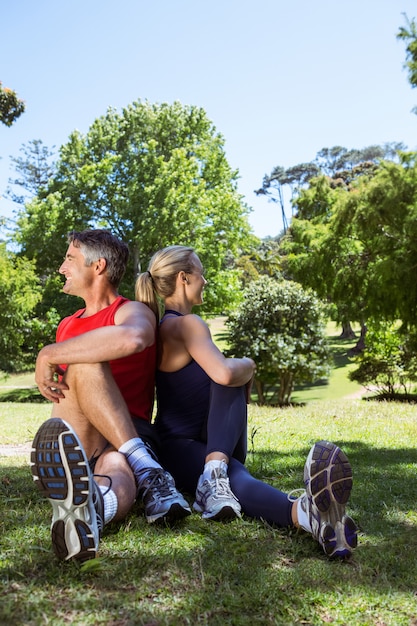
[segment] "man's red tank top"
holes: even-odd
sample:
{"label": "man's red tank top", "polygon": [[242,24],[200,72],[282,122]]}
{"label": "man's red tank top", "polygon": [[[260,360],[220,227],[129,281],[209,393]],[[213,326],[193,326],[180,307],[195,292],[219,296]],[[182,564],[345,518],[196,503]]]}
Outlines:
{"label": "man's red tank top", "polygon": [[[151,421],[154,401],[154,387],[156,363],[156,340],[153,345],[140,352],[109,362],[113,376],[125,400],[130,412],[133,416],[141,418],[149,422]],[[56,341],[60,342],[100,327],[114,325],[114,317],[117,309],[130,300],[119,295],[114,303],[95,314],[85,318],[79,317],[84,313],[85,308],[79,310],[70,316],[63,319],[57,328]],[[65,370],[67,366],[65,364],[60,366]]]}

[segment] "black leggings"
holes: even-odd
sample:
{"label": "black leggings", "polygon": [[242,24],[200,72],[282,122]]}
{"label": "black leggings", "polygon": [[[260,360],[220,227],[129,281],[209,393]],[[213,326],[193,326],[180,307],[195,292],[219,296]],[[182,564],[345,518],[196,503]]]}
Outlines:
{"label": "black leggings", "polygon": [[159,455],[161,463],[173,476],[178,488],[191,494],[195,493],[199,477],[202,473],[206,457],[210,452],[221,451],[230,458],[228,472],[231,488],[238,499],[245,514],[254,518],[263,519],[269,523],[284,527],[292,526],[291,512],[292,504],[285,493],[253,477],[244,465],[247,448],[247,407],[244,387],[225,387],[211,382],[209,415],[202,431],[201,440],[182,438],[173,438],[162,440]]}

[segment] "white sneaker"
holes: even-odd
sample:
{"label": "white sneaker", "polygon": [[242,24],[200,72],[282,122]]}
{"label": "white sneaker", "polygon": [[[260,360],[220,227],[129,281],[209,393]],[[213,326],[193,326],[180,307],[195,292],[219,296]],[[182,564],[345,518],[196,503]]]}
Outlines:
{"label": "white sneaker", "polygon": [[31,469],[34,481],[43,495],[47,498],[52,506],[53,512],[51,527],[51,535],[54,552],[60,560],[76,559],[82,561],[95,558],[103,525],[103,497],[98,486],[94,481],[87,459],[76,434],[68,424],[59,418],[50,418],[42,424],[34,438],[31,456]]}
{"label": "white sneaker", "polygon": [[226,466],[223,463],[212,471],[210,480],[204,479],[202,474],[200,477],[197,485],[195,501],[193,507],[196,511],[202,513],[203,519],[216,520],[230,520],[241,516],[241,509],[240,504],[230,487]]}
{"label": "white sneaker", "polygon": [[301,506],[308,516],[310,522],[312,535],[319,543],[326,554],[330,557],[348,558],[353,550],[357,545],[357,528],[353,520],[345,514],[345,506],[350,496],[353,482],[351,466],[345,453],[334,444],[326,441],[320,441],[311,448],[304,467],[304,480],[306,491],[301,498]]}

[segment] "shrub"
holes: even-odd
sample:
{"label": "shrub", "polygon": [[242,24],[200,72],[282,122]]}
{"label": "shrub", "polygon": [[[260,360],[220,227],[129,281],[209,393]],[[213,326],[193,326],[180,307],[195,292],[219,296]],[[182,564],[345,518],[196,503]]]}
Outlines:
{"label": "shrub", "polygon": [[260,404],[271,403],[275,396],[279,405],[289,404],[295,383],[311,383],[329,373],[329,350],[325,333],[325,322],[324,307],[311,290],[304,290],[297,282],[281,281],[268,277],[263,277],[249,284],[243,294],[243,301],[235,312],[231,314],[227,322],[230,348],[226,353],[231,356],[248,356],[254,359],[257,369],[255,381],[255,387]]}

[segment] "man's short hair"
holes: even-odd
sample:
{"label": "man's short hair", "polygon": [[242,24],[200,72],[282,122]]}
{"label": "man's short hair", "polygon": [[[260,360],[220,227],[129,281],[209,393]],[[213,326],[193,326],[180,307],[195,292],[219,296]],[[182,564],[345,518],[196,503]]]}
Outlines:
{"label": "man's short hair", "polygon": [[103,229],[88,229],[83,231],[73,231],[68,234],[68,242],[80,249],[85,259],[85,265],[89,266],[100,258],[106,259],[106,269],[108,280],[114,287],[118,287],[126,269],[129,255],[128,245],[108,231]]}

